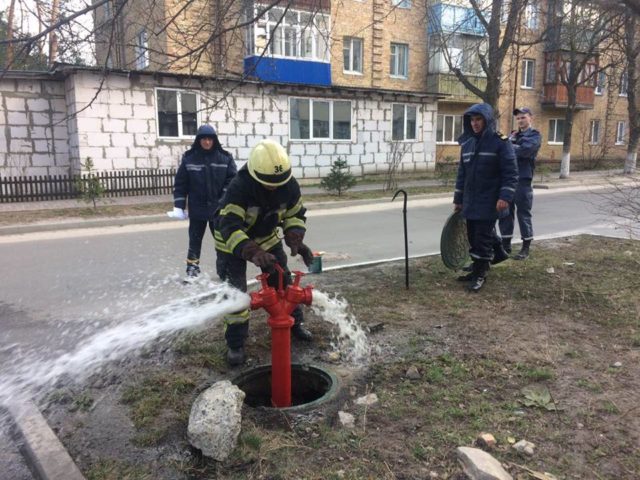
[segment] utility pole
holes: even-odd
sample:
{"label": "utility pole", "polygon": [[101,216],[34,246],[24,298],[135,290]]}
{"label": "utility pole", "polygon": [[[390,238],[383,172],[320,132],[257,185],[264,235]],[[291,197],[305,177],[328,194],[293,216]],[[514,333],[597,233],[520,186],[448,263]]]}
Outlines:
{"label": "utility pole", "polygon": [[[12,42],[14,34],[13,29],[15,10],[15,0],[11,0],[9,7],[8,17],[7,32],[7,41]],[[12,65],[14,60],[13,55],[14,52],[13,47],[13,43],[7,43],[6,51],[5,64],[5,69],[9,69]]]}
{"label": "utility pole", "polygon": [[[57,56],[58,44],[58,40],[55,28],[50,32],[49,41],[49,65],[52,65],[54,63]],[[59,13],[59,0],[53,0],[51,8],[51,20],[50,25],[53,25],[57,22]]]}

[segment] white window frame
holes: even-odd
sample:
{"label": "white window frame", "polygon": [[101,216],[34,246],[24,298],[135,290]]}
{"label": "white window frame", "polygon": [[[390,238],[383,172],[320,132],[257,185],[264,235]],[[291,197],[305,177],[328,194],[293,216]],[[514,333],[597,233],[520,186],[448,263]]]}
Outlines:
{"label": "white window frame", "polygon": [[558,141],[557,138],[557,133],[558,131],[557,126],[559,121],[563,121],[563,125],[565,120],[562,118],[552,118],[548,120],[554,122],[554,133],[553,138],[550,134],[549,136],[548,143],[550,145],[560,145],[564,144],[562,140]]}
{"label": "white window frame", "polygon": [[617,122],[616,131],[616,138],[615,145],[625,145],[626,123],[625,121],[619,121]]}
{"label": "white window frame", "polygon": [[395,7],[405,9],[410,9],[411,7],[411,0],[392,0],[392,5]]}
{"label": "white window frame", "polygon": [[[606,87],[606,75],[604,71],[600,71],[596,76],[596,82],[595,89],[594,91],[595,95],[603,95]],[[604,82],[600,83],[600,80],[602,76],[603,81]]]}
{"label": "white window frame", "polygon": [[[200,102],[201,101],[199,92],[191,90],[170,88],[159,88],[161,87],[155,89],[154,93],[155,99],[155,113],[157,138],[165,140],[173,140],[194,139],[192,134],[184,135],[183,131],[182,114],[182,107],[181,96],[183,93],[194,94],[196,97],[196,129],[202,125]],[[158,109],[159,105],[158,98],[158,91],[169,91],[176,92],[178,132],[178,136],[160,136],[160,121]]]}
{"label": "white window frame", "polygon": [[539,25],[538,24],[538,9],[536,4],[537,3],[533,2],[528,4],[525,8],[525,27],[531,30],[537,30]]}
{"label": "white window frame", "polygon": [[[343,73],[347,74],[362,75],[364,68],[364,40],[359,37],[352,37],[345,36],[343,39],[343,59],[344,57],[344,51],[348,41],[349,55],[349,65],[343,65]],[[353,69],[354,59],[354,40],[356,40],[359,45],[359,50],[361,70],[357,70]]]}
{"label": "white window frame", "polygon": [[[418,105],[411,104],[393,103],[391,109],[391,135],[392,141],[399,142],[415,142],[419,141],[419,137],[418,133],[419,129],[419,110]],[[393,139],[393,110],[394,106],[403,106],[403,132],[402,139]],[[415,118],[415,127],[414,138],[407,138],[407,112],[408,108],[415,108],[416,115]]]}
{"label": "white window frame", "polygon": [[[600,129],[601,123],[599,119],[592,119],[590,122],[590,127],[589,144],[592,145],[598,145],[600,142]],[[594,136],[594,133],[598,134]]]}
{"label": "white window frame", "polygon": [[[249,56],[262,56],[263,52],[257,52],[258,38],[258,23],[264,23],[265,30],[266,48],[264,56],[275,58],[282,58],[314,61],[326,63],[330,63],[331,44],[330,40],[331,24],[330,15],[317,12],[313,12],[291,9],[286,10],[286,14],[297,14],[297,23],[293,25],[287,24],[286,17],[279,23],[275,20],[270,20],[270,15],[275,15],[275,9],[280,7],[275,7],[264,13],[265,6],[256,5],[252,12],[256,21],[250,26],[249,41]],[[296,56],[284,55],[286,42],[285,33],[285,27],[294,28],[296,35]],[[302,30],[310,30],[311,34],[312,56],[302,56]],[[281,54],[274,54],[271,39],[271,29],[277,25],[280,38],[273,40],[281,42]],[[303,14],[312,15],[311,24],[302,25],[299,17]],[[321,56],[318,51],[321,44],[318,37],[324,37],[326,49]],[[318,27],[319,23],[324,23],[326,30],[322,30]],[[324,17],[324,22],[317,21],[318,17]],[[267,21],[263,20],[263,15],[267,15]],[[261,12],[262,16],[258,18]]]}
{"label": "white window frame", "polygon": [[[526,89],[530,90],[534,88],[535,82],[535,59],[528,59],[526,58],[522,60],[522,72],[520,86],[521,89]],[[531,85],[526,85],[526,80],[530,71],[531,73]]]}
{"label": "white window frame", "polygon": [[[392,78],[405,80],[409,78],[409,45],[405,43],[391,42],[390,51],[391,61],[393,62],[390,66],[390,75]],[[406,74],[402,75],[398,73],[399,66],[399,56],[397,50],[394,54],[394,49],[403,48],[405,51],[405,59],[403,67],[405,73]]]}
{"label": "white window frame", "polygon": [[[343,142],[347,143],[352,142],[354,121],[353,114],[353,104],[351,100],[341,99],[313,98],[305,97],[289,97],[288,105],[289,107],[289,140],[297,142],[316,142],[319,140],[328,140],[334,142]],[[291,100],[306,100],[310,102],[309,107],[309,138],[293,138],[291,130],[292,125],[291,116]],[[350,115],[350,120],[349,139],[334,139],[334,102],[344,102],[349,103]],[[313,108],[314,102],[320,102],[329,103],[329,137],[313,137]]]}
{"label": "white window frame", "polygon": [[[438,114],[436,118],[436,145],[457,145],[457,138],[455,129],[456,119],[460,117],[461,129],[460,135],[464,130],[463,119],[463,115],[449,114]],[[445,127],[447,118],[451,118],[452,124],[452,134],[454,138],[450,139],[445,139]],[[442,119],[442,125],[443,139],[441,140],[437,138],[437,126],[441,117]]]}
{"label": "white window frame", "polygon": [[628,74],[625,69],[625,71],[621,74],[620,81],[619,96],[622,97],[627,97],[628,95]]}
{"label": "white window frame", "polygon": [[146,29],[141,29],[136,36],[136,42],[134,50],[135,52],[135,64],[137,70],[143,70],[149,67],[149,58],[148,39]]}

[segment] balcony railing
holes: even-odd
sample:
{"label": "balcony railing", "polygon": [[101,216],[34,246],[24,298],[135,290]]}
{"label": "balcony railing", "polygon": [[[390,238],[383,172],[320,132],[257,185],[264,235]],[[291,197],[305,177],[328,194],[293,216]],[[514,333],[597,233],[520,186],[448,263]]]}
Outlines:
{"label": "balcony railing", "polygon": [[[428,91],[442,94],[446,94],[450,96],[440,101],[449,102],[458,102],[471,103],[479,101],[479,97],[470,92],[460,80],[453,74],[437,73],[432,73],[427,75],[427,87]],[[486,77],[468,77],[472,84],[482,90],[486,88]]]}
{"label": "balcony railing", "polygon": [[[545,84],[543,90],[543,95],[541,101],[542,107],[553,108],[563,108],[568,106],[568,94],[566,86],[559,84]],[[584,86],[578,86],[576,92],[576,109],[592,109],[594,105],[595,91],[594,87]]]}

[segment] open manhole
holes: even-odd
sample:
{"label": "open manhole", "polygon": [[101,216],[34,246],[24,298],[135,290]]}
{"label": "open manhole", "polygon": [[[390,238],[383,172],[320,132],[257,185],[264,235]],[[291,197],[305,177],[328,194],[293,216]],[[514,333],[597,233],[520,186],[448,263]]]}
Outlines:
{"label": "open manhole", "polygon": [[[291,364],[291,382],[292,406],[277,410],[292,412],[310,410],[334,398],[338,391],[338,380],[334,374],[320,367],[297,364]],[[271,365],[266,365],[247,370],[232,381],[246,394],[245,405],[256,408],[271,408]]]}

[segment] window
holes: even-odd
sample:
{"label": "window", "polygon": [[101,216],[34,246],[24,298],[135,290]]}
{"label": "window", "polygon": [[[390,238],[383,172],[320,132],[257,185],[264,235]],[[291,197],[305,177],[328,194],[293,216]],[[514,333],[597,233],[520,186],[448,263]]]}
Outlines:
{"label": "window", "polygon": [[522,63],[522,69],[521,88],[531,89],[534,85],[534,71],[535,61],[532,59],[524,59]]}
{"label": "window", "polygon": [[399,8],[411,8],[411,0],[392,0],[392,4],[393,6],[397,6]]}
{"label": "window", "polygon": [[394,104],[392,107],[392,140],[396,141],[409,140],[415,140],[417,137],[417,107],[413,106],[398,104]]}
{"label": "window", "polygon": [[104,3],[104,15],[105,21],[111,20],[112,18],[112,13],[111,2],[110,0]]}
{"label": "window", "polygon": [[397,43],[391,43],[390,73],[392,77],[408,78],[408,45]]}
{"label": "window", "polygon": [[598,95],[603,95],[605,87],[606,77],[606,75],[604,71],[600,71],[597,75],[597,80],[595,88],[595,94]]}
{"label": "window", "polygon": [[536,30],[538,27],[538,11],[537,6],[533,3],[528,3],[525,9],[525,25],[527,29]]}
{"label": "window", "polygon": [[178,90],[162,89],[156,89],[157,103],[157,109],[158,131],[160,137],[185,137],[195,135],[198,127],[198,113],[199,95],[196,93]]}
{"label": "window", "polygon": [[589,143],[595,145],[599,144],[600,138],[600,120],[591,120],[590,125],[590,138]]}
{"label": "window", "polygon": [[549,119],[549,125],[548,144],[559,144],[563,143],[564,131],[564,119]]}
{"label": "window", "polygon": [[548,61],[546,64],[546,68],[545,83],[550,84],[554,84],[557,82],[556,65],[555,61]]}
{"label": "window", "polygon": [[254,10],[250,9],[247,15],[250,18],[258,18],[250,27],[247,41],[249,55],[267,55],[291,58],[304,58],[327,62],[329,61],[329,15],[288,9],[285,14],[285,9],[278,7],[274,7],[263,13],[264,7],[257,6]]}
{"label": "window", "polygon": [[307,140],[317,139],[351,140],[351,101],[316,100],[297,98],[290,98],[290,138]]}
{"label": "window", "polygon": [[622,73],[620,80],[620,87],[619,96],[627,96],[628,84],[628,76],[626,71]]}
{"label": "window", "polygon": [[136,37],[135,54],[135,62],[137,70],[143,70],[149,66],[149,54],[147,37],[146,30],[142,29]]}
{"label": "window", "polygon": [[625,133],[626,125],[624,121],[619,121],[618,123],[617,121],[616,138],[616,145],[623,145],[625,142]]}
{"label": "window", "polygon": [[343,48],[344,70],[345,72],[354,73],[363,73],[363,40],[359,38],[349,37],[343,37]]}
{"label": "window", "polygon": [[437,115],[436,143],[456,143],[458,138],[462,135],[463,131],[462,115]]}

